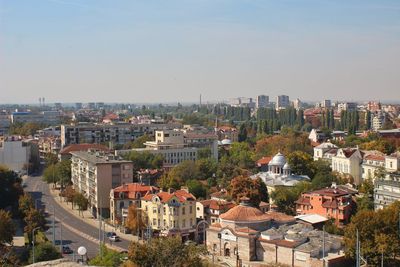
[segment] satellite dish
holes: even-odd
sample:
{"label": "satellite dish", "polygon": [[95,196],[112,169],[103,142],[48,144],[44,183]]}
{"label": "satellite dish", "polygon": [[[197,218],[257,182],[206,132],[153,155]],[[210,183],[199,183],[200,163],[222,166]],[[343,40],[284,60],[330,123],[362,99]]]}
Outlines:
{"label": "satellite dish", "polygon": [[82,247],[79,247],[77,251],[79,255],[83,256],[86,255],[87,251],[87,250],[84,246],[80,246]]}

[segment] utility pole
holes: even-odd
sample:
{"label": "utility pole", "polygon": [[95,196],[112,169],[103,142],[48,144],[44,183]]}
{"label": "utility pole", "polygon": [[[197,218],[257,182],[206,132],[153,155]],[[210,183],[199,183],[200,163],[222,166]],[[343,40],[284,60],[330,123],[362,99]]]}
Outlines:
{"label": "utility pole", "polygon": [[53,205],[53,213],[52,228],[53,228],[52,235],[53,246],[55,246],[55,208]]}
{"label": "utility pole", "polygon": [[62,235],[62,219],[60,219],[60,252],[62,253],[63,242]]}
{"label": "utility pole", "polygon": [[325,225],[323,225],[323,247],[322,251],[323,263],[323,267],[325,267]]}
{"label": "utility pole", "polygon": [[356,229],[356,267],[359,267],[359,240],[358,229]]}

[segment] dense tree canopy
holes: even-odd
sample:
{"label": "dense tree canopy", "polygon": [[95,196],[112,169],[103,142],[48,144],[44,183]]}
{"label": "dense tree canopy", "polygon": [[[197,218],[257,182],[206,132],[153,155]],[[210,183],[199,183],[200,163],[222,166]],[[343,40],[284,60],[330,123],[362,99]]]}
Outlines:
{"label": "dense tree canopy", "polygon": [[161,237],[152,239],[146,243],[138,243],[132,242],[129,248],[129,259],[138,266],[147,267],[181,266],[182,267],[199,267],[203,266],[202,256],[207,252],[203,246],[197,246],[191,243],[187,244],[183,244],[180,237]]}
{"label": "dense tree canopy", "polygon": [[13,237],[15,234],[16,229],[10,213],[4,210],[0,209],[0,247],[5,245],[8,244],[12,243],[13,239]]}
{"label": "dense tree canopy", "polygon": [[231,180],[230,187],[230,194],[233,200],[240,204],[240,199],[243,197],[247,197],[254,206],[258,206],[261,201],[268,202],[268,192],[266,186],[260,178],[254,179],[249,178],[251,177],[245,176],[238,176]]}
{"label": "dense tree canopy", "polygon": [[136,234],[137,232],[141,233],[146,227],[147,226],[145,218],[146,218],[143,210],[139,209],[138,209],[136,205],[133,204],[129,206],[128,211],[128,216],[126,219],[125,223],[125,227],[130,230],[133,234]]}
{"label": "dense tree canopy", "polygon": [[109,249],[105,246],[103,245],[101,248],[101,255],[99,254],[94,258],[89,261],[90,266],[98,266],[111,267],[120,266],[122,262],[121,258],[122,258],[120,253],[116,251]]}
{"label": "dense tree canopy", "polygon": [[[62,256],[58,249],[53,246],[50,242],[47,242],[43,243],[36,244],[34,249],[35,257],[35,262],[48,261],[58,259],[62,257]],[[31,260],[32,258],[32,251],[31,251],[29,259]]]}
{"label": "dense tree canopy", "polygon": [[23,190],[21,186],[21,180],[16,173],[10,170],[4,166],[0,165],[0,209],[4,209],[6,207],[11,206],[18,202],[18,199],[21,194],[22,196]]}

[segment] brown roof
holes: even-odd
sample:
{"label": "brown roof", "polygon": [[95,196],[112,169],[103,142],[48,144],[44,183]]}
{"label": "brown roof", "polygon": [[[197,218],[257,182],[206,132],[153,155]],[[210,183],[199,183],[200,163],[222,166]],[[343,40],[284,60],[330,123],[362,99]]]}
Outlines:
{"label": "brown roof", "polygon": [[266,165],[271,161],[272,157],[268,156],[266,157],[262,157],[261,159],[257,160],[256,164],[260,167],[262,165]]}
{"label": "brown roof", "polygon": [[308,195],[315,194],[316,194],[324,196],[324,195],[327,196],[337,197],[355,193],[354,190],[346,190],[346,189],[342,187],[340,188],[325,188],[313,191],[304,194],[310,194]]}
{"label": "brown roof", "polygon": [[264,239],[260,237],[259,240],[262,242],[273,244],[275,244],[279,246],[291,248],[294,248],[301,244],[301,242],[297,242],[289,241],[281,239],[277,240],[270,240]]}
{"label": "brown roof", "polygon": [[380,161],[385,161],[385,157],[383,155],[369,154],[370,155],[366,155],[365,158],[365,159],[369,160]]}
{"label": "brown roof", "polygon": [[233,221],[256,221],[271,220],[270,216],[269,216],[258,209],[254,207],[241,205],[239,205],[220,215],[220,218],[224,220]]}
{"label": "brown roof", "polygon": [[120,193],[122,192],[126,194],[128,199],[137,199],[139,195],[140,198],[141,197],[146,195],[150,193],[154,193],[159,191],[159,188],[152,186],[144,185],[137,183],[130,183],[118,187],[114,189],[114,198],[120,198]]}
{"label": "brown roof", "polygon": [[73,144],[66,147],[61,150],[60,153],[61,155],[65,155],[70,153],[71,152],[82,151],[86,151],[90,149],[100,150],[102,151],[106,151],[106,152],[110,151],[108,147],[100,144],[92,144],[85,143],[81,144]]}
{"label": "brown roof", "polygon": [[309,198],[301,197],[296,201],[294,202],[297,204],[308,205],[312,205],[310,204],[310,200]]}
{"label": "brown roof", "polygon": [[177,197],[179,201],[183,203],[184,202],[188,200],[195,200],[196,198],[190,193],[184,190],[178,190],[176,191],[171,193],[167,192],[160,192],[156,194],[148,194],[141,199],[143,200],[150,201],[154,195],[157,195],[160,199],[162,203],[166,203],[167,202],[173,197]]}
{"label": "brown roof", "polygon": [[357,150],[356,149],[348,148],[347,149],[343,149],[343,151],[344,155],[348,158],[352,156]]}
{"label": "brown roof", "polygon": [[327,208],[332,208],[336,209],[338,206],[338,204],[336,200],[335,199],[332,201],[325,201],[322,205],[322,207]]}

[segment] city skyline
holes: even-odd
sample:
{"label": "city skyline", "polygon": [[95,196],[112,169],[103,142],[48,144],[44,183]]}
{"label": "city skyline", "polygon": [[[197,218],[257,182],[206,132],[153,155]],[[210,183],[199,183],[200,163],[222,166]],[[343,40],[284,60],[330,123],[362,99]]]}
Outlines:
{"label": "city skyline", "polygon": [[37,103],[38,97],[45,96],[47,103],[64,102],[185,103],[198,103],[199,94],[203,94],[203,103],[226,100],[238,96],[254,97],[263,94],[269,95],[272,101],[279,94],[289,95],[291,99],[299,98],[305,101],[319,101],[323,99],[358,101],[375,100],[384,102],[391,100],[396,102],[400,97],[398,70],[400,63],[400,4],[395,1],[350,1],[346,3],[334,1],[216,1],[119,1],[112,4],[106,1],[43,0],[39,1],[0,1],[0,58],[0,89],[2,93],[1,103]]}

